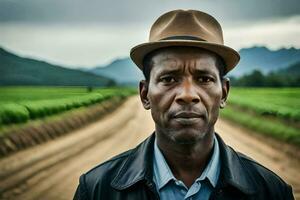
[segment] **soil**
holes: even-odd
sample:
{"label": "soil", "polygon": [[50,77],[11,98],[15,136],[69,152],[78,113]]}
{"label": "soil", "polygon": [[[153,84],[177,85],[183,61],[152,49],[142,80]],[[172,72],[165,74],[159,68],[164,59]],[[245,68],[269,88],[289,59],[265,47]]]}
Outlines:
{"label": "soil", "polygon": [[27,123],[23,124],[7,126],[4,131],[0,131],[0,159],[9,155],[23,150],[46,142],[54,139],[63,135],[71,133],[76,130],[90,123],[98,120],[102,118],[106,114],[111,112],[122,104],[126,100],[117,97],[87,107],[68,111],[63,113],[59,115],[50,116],[46,118],[39,119],[31,121]]}
{"label": "soil", "polygon": [[[57,200],[72,199],[78,183],[79,176],[93,167],[117,154],[134,147],[152,133],[154,129],[154,125],[149,111],[145,111],[142,107],[137,97],[131,97],[119,108],[112,113],[97,121],[91,124],[59,138],[16,153],[0,160],[0,189],[1,199],[38,199],[49,200],[53,199]],[[225,142],[237,150],[246,154],[264,165],[275,172],[287,182],[293,186],[294,194],[296,199],[300,199],[300,187],[299,160],[294,157],[290,157],[287,153],[280,148],[276,148],[276,145],[271,145],[263,139],[258,137],[254,137],[253,133],[239,126],[223,120],[218,120],[216,129]]]}

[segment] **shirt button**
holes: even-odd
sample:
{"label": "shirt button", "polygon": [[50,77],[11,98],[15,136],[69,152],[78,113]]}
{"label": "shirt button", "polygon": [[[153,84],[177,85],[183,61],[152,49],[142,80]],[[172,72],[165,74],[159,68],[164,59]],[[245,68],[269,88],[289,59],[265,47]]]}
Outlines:
{"label": "shirt button", "polygon": [[223,193],[223,190],[221,189],[217,191],[217,194],[220,195]]}

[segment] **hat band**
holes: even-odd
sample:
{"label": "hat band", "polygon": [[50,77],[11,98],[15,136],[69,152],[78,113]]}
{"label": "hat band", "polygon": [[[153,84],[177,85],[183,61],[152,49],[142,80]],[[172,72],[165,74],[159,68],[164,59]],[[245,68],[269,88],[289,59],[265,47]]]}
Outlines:
{"label": "hat band", "polygon": [[194,36],[187,36],[184,35],[180,36],[175,36],[167,37],[160,40],[191,40],[202,41],[206,41],[202,39]]}

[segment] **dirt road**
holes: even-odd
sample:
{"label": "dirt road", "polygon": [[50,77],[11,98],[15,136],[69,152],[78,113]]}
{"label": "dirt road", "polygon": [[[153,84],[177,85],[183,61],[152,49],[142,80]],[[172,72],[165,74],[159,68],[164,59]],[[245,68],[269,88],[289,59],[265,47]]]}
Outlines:
{"label": "dirt road", "polygon": [[[2,194],[2,199],[38,199],[49,200],[53,199],[57,200],[72,199],[74,193],[77,185],[79,176],[92,167],[108,159],[114,155],[133,147],[152,133],[154,126],[149,112],[144,110],[140,104],[138,98],[132,96],[123,106],[101,120],[73,133],[56,140],[16,154],[5,159],[0,160],[0,191]],[[217,125],[217,130],[226,142],[235,148],[262,163],[277,173],[284,179],[293,186],[297,196],[300,200],[300,176],[297,162],[287,156],[278,149],[271,148],[262,140],[257,139],[246,134],[241,133],[246,131],[227,122],[220,120]]]}

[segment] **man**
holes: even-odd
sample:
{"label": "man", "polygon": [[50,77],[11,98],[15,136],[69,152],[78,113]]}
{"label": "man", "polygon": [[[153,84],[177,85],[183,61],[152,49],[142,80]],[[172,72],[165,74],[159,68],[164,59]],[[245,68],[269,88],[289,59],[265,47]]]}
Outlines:
{"label": "man", "polygon": [[140,98],[145,109],[150,109],[155,125],[155,132],[148,138],[134,149],[121,154],[94,168],[80,177],[80,183],[73,199],[167,199],[173,200],[182,199],[256,199],[293,199],[292,188],[272,172],[256,162],[228,147],[214,130],[214,125],[218,118],[220,108],[224,108],[229,90],[229,80],[223,76],[239,62],[239,54],[234,50],[224,45],[221,26],[211,15],[195,10],[175,10],[164,14],[158,18],[151,28],[149,42],[134,47],[131,51],[131,58],[143,72],[146,79],[140,82]]}

